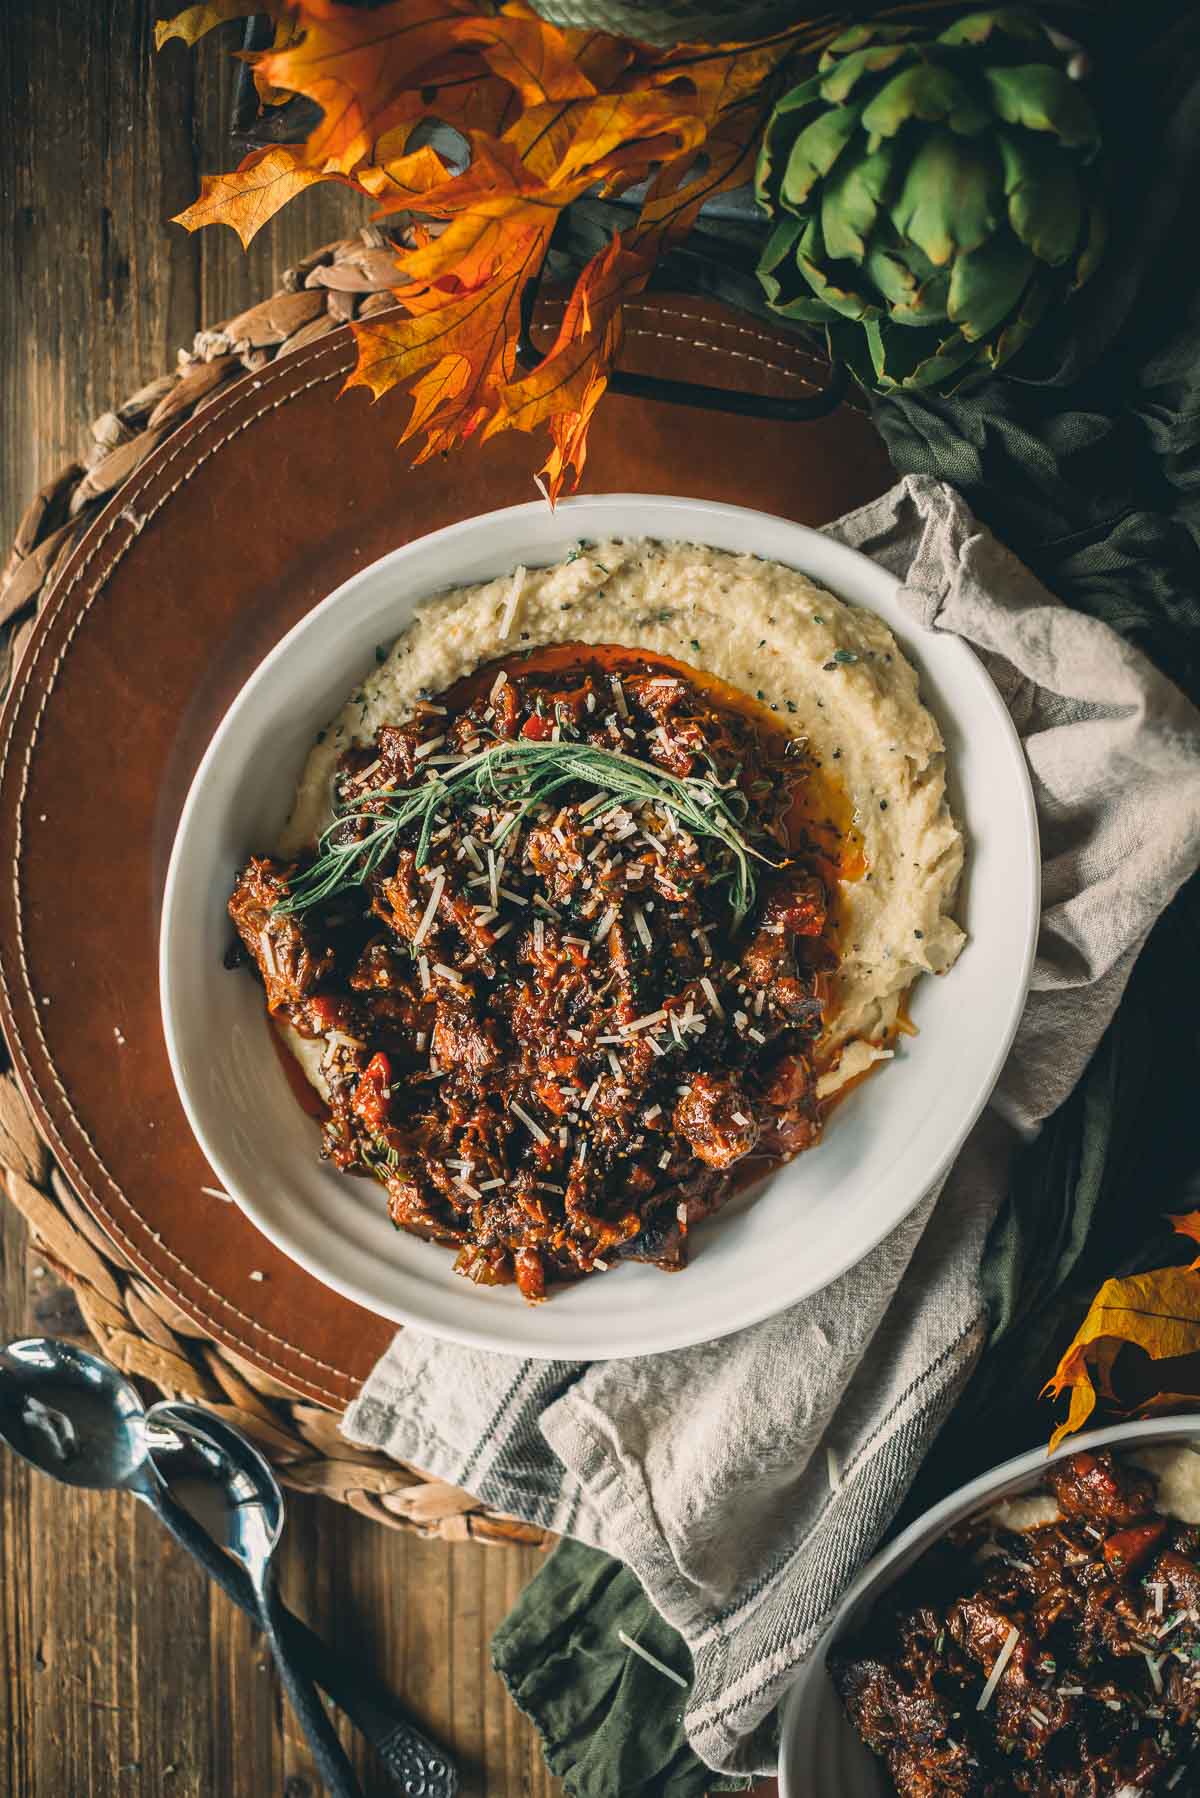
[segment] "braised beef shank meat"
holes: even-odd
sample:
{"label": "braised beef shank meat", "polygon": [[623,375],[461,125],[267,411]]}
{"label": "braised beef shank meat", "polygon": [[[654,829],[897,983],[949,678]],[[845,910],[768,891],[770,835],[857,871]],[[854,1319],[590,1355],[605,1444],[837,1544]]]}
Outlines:
{"label": "braised beef shank meat", "polygon": [[[320,853],[357,850],[408,795],[436,792],[426,823],[393,830],[358,880],[303,899],[320,859],[252,859],[238,878],[228,910],[263,983],[273,1019],[311,1044],[324,1086],[323,1151],[337,1167],[381,1182],[396,1224],[456,1248],[459,1271],[482,1283],[514,1283],[535,1303],[553,1282],[602,1272],[622,1258],[685,1266],[690,1228],[727,1198],[739,1180],[814,1143],[820,1130],[815,1061],[835,958],[823,862],[788,824],[797,795],[813,775],[800,742],[759,707],[737,708],[655,659],[620,651],[618,661],[581,647],[554,668],[518,658],[485,671],[342,754],[334,781],[338,817]],[[517,816],[485,781],[442,804],[440,783],[487,752],[511,744],[603,749],[660,778],[692,782],[706,807],[718,803],[753,845],[756,888],[744,917],[732,902],[737,869],[729,851],[651,797],[623,795],[587,779],[587,764]]]}
{"label": "braised beef shank meat", "polygon": [[1048,1470],[1048,1485],[1059,1505],[1060,1521],[1018,1533],[990,1520],[977,1520],[940,1541],[891,1589],[856,1636],[836,1644],[827,1662],[848,1717],[863,1740],[881,1759],[900,1798],[1005,1798],[1012,1793],[1047,1798],[1105,1798],[1200,1793],[1200,1564],[1200,1530],[1157,1514],[1153,1478],[1106,1453],[1078,1454]]}

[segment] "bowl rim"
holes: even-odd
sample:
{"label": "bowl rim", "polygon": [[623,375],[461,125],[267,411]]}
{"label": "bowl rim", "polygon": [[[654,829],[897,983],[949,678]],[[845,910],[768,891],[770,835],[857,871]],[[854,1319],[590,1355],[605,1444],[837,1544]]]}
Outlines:
{"label": "bowl rim", "polygon": [[1039,1447],[1013,1457],[975,1477],[926,1510],[869,1561],[844,1594],[826,1628],[781,1701],[780,1747],[777,1772],[781,1798],[811,1798],[810,1788],[790,1782],[789,1765],[794,1739],[800,1728],[800,1707],[810,1684],[817,1679],[827,1682],[826,1657],[840,1630],[870,1597],[879,1596],[952,1528],[991,1503],[1036,1485],[1048,1468],[1076,1454],[1107,1447],[1200,1436],[1200,1410],[1111,1425],[1069,1437],[1052,1450]]}
{"label": "bowl rim", "polygon": [[[816,1282],[786,1293],[764,1282],[765,1296],[741,1307],[735,1319],[697,1320],[685,1328],[655,1329],[652,1306],[636,1329],[625,1321],[619,1348],[592,1323],[575,1322],[567,1340],[545,1343],[508,1339],[499,1318],[492,1328],[417,1315],[303,1251],[231,1174],[201,1120],[183,1068],[176,1027],[176,999],[173,972],[181,879],[194,821],[212,771],[240,718],[301,640],[317,634],[362,585],[394,571],[400,586],[406,564],[469,534],[502,531],[505,526],[563,521],[563,536],[634,535],[721,548],[719,525],[783,528],[798,547],[795,559],[767,551],[763,557],[806,572],[798,549],[805,543],[819,544],[822,555],[845,567],[870,571],[862,577],[894,602],[903,584],[875,560],[821,531],[775,514],[722,502],[661,494],[613,493],[572,497],[550,512],[540,499],[475,515],[411,540],[358,569],[297,621],[257,664],[221,718],[193,776],[176,829],[163,890],[159,943],[160,1012],[173,1080],[191,1130],[222,1185],[258,1230],[319,1281],[371,1312],[463,1345],[539,1359],[599,1359],[668,1352],[750,1327],[831,1284],[875,1249],[946,1174],[989,1100],[1015,1036],[1028,992],[1037,945],[1041,879],[1038,825],[1029,770],[1016,726],[980,658],[964,639],[905,618],[912,635],[937,637],[940,653],[957,659],[1017,770],[1026,878],[1012,896],[1022,911],[1023,954],[1019,978],[1012,985],[985,1077],[935,1163],[907,1179],[901,1200],[889,1204],[861,1237],[827,1260]],[[661,531],[621,531],[621,516],[630,506],[655,509],[664,518]],[[418,601],[478,578],[423,587]],[[809,575],[837,592],[837,574]],[[561,550],[540,561],[534,550],[529,565],[551,565]],[[856,598],[849,602],[875,611],[875,603]],[[587,520],[572,532],[573,518]]]}

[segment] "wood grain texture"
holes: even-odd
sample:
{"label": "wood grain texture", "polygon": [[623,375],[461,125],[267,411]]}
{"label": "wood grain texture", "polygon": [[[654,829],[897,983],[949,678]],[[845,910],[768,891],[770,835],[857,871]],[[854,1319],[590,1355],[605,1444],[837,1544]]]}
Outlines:
{"label": "wood grain texture", "polygon": [[[29,496],[84,448],[88,423],[168,367],[201,326],[214,324],[278,288],[282,271],[307,250],[362,221],[362,203],[335,189],[302,195],[245,255],[230,231],[190,238],[166,221],[196,194],[200,173],[224,167],[231,81],[223,52],[238,41],[236,27],[221,32],[195,57],[177,43],[155,56],[152,20],[170,8],[132,0],[2,0],[0,21],[0,387],[0,537],[6,544]],[[256,1635],[132,1500],[67,1492],[31,1474],[6,1453],[0,1455],[0,1792],[15,1798],[317,1798],[310,1763]],[[387,1531],[337,1505],[292,1497],[281,1578],[288,1602],[333,1641],[367,1659],[464,1766],[464,1798],[547,1798],[560,1787],[546,1774],[535,1738],[489,1669],[488,1638],[539,1561],[535,1550],[442,1545]],[[64,1328],[70,1298],[28,1253],[17,1214],[0,1206],[0,1338]],[[395,1792],[349,1734],[367,1794]]]}

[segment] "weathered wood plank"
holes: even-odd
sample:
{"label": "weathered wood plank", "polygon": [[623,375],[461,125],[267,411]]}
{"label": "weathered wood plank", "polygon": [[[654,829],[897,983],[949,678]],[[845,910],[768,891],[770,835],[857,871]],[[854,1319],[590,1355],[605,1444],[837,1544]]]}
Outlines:
{"label": "weathered wood plank", "polygon": [[151,8],[131,0],[95,8],[80,0],[12,0],[0,10],[0,73],[5,103],[3,206],[0,210],[0,356],[5,372],[0,401],[5,480],[0,530],[7,543],[24,500],[83,446],[89,421],[163,367],[165,359],[199,324],[199,251],[183,234],[165,234],[160,222],[184,202],[194,183],[191,76],[180,64],[152,69]]}
{"label": "weathered wood plank", "polygon": [[[318,245],[352,234],[370,218],[370,202],[335,184],[308,189],[275,216],[244,252],[233,230],[222,226],[197,233],[204,324],[212,324],[233,316],[279,289],[285,271]],[[233,91],[230,55],[241,42],[240,26],[234,24],[210,35],[195,58],[199,172],[208,173],[231,166],[228,135]],[[163,60],[173,52],[182,57],[188,54],[179,43],[164,47]],[[168,227],[181,236],[180,227]]]}
{"label": "weathered wood plank", "polygon": [[[29,496],[87,444],[89,422],[168,367],[200,326],[216,323],[275,290],[285,269],[316,243],[345,234],[365,216],[361,203],[339,190],[316,190],[286,211],[245,255],[230,231],[191,237],[165,222],[196,194],[200,172],[225,166],[229,96],[228,29],[198,58],[176,43],[156,58],[149,0],[7,0],[0,8],[0,269],[0,538],[6,543]],[[16,1798],[268,1798],[316,1798],[311,1766],[258,1637],[132,1500],[67,1492],[31,1475],[7,1453],[0,1454],[0,1789]],[[365,1658],[463,1760],[469,1798],[548,1798],[553,1791],[533,1736],[490,1671],[487,1640],[537,1561],[533,1551],[446,1546],[387,1531],[329,1502],[293,1499],[281,1570],[287,1600],[335,1642]],[[69,1315],[31,1265],[17,1216],[0,1206],[0,1337],[68,1327]],[[358,1742],[353,1749],[369,1794],[393,1790]]]}

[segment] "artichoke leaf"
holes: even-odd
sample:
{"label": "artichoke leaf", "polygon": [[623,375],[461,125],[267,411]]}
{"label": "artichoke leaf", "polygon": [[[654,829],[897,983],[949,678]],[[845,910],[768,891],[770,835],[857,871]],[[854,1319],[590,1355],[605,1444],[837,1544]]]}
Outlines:
{"label": "artichoke leaf", "polygon": [[863,76],[882,73],[903,59],[911,59],[913,54],[908,45],[897,43],[889,45],[877,45],[838,59],[827,75],[820,79],[820,90],[825,101],[831,104],[844,104]]}
{"label": "artichoke leaf", "polygon": [[1061,281],[1045,271],[1030,282],[1016,312],[993,341],[984,347],[985,360],[994,369],[1002,366],[1021,348],[1043,317],[1049,306],[1053,294],[1061,291]]}
{"label": "artichoke leaf", "polygon": [[1049,64],[1039,63],[1021,67],[984,69],[982,73],[991,93],[995,113],[1002,122],[1053,135],[1066,147],[1093,155],[1100,145],[1100,132],[1094,112],[1077,84],[1060,69]]}
{"label": "artichoke leaf", "polygon": [[1079,245],[1083,224],[1083,205],[1079,177],[1071,159],[1051,145],[1019,131],[999,130],[997,134],[1010,226],[1017,237],[1042,261],[1056,266],[1070,259]]}
{"label": "artichoke leaf", "polygon": [[870,338],[870,334],[879,328],[875,320],[861,327],[848,324],[843,321],[836,321],[827,325],[826,336],[829,356],[846,364],[855,380],[867,391],[878,390],[880,383],[874,364]]}
{"label": "artichoke leaf", "polygon": [[871,156],[845,156],[823,187],[821,197],[821,221],[826,253],[829,257],[862,263],[867,251],[867,241],[874,228],[887,190],[895,159],[895,145],[888,145]]}
{"label": "artichoke leaf", "polygon": [[856,107],[844,107],[824,113],[803,129],[795,139],[783,175],[781,186],[781,202],[794,209],[803,205],[816,182],[829,174],[846,145],[857,131],[859,113]]}
{"label": "artichoke leaf", "polygon": [[[765,275],[762,280],[771,310],[779,316],[789,320],[808,323],[825,324],[840,316],[833,309],[806,290],[792,298],[785,298],[780,284],[773,275]],[[772,289],[778,290],[779,298],[774,295]]]}
{"label": "artichoke leaf", "polygon": [[[818,221],[814,218],[809,222],[797,252],[798,267],[815,295],[835,312],[845,318],[858,322],[878,315],[880,307],[869,295],[857,292],[848,285],[840,286],[834,272],[823,267],[825,249]],[[851,266],[843,279],[848,280],[853,271]]]}
{"label": "artichoke leaf", "polygon": [[773,275],[781,263],[792,261],[795,248],[804,233],[804,219],[782,218],[777,224],[763,246],[763,254],[759,259],[759,277],[764,280],[767,275]]}
{"label": "artichoke leaf", "polygon": [[815,75],[794,86],[776,102],[771,119],[785,117],[822,97],[822,83]]}
{"label": "artichoke leaf", "polygon": [[856,53],[872,45],[901,44],[912,37],[912,28],[904,25],[891,25],[875,22],[863,22],[850,27],[829,43],[818,62],[818,71],[822,74],[831,69],[842,56]]}
{"label": "artichoke leaf", "polygon": [[869,135],[868,148],[874,150],[882,140],[894,137],[902,126],[914,120],[947,125],[955,134],[971,136],[989,129],[994,124],[990,110],[947,68],[928,62],[919,62],[895,75],[882,87],[862,112],[862,127]]}
{"label": "artichoke leaf", "polygon": [[946,321],[950,276],[947,270],[934,270],[927,276],[918,275],[895,251],[872,245],[864,265],[865,271],[873,286],[888,301],[888,317],[896,323],[906,327]]}
{"label": "artichoke leaf", "polygon": [[806,227],[806,221],[789,216],[782,219],[775,225],[764,247],[757,269],[760,277],[771,275],[785,259],[790,259]]}
{"label": "artichoke leaf", "polygon": [[954,334],[945,338],[935,329],[924,332],[889,330],[883,326],[880,335],[880,384],[885,390],[916,389],[938,386],[978,359],[978,349]]}
{"label": "artichoke leaf", "polygon": [[996,329],[1018,305],[1035,265],[1032,252],[1007,232],[1000,232],[975,251],[959,255],[954,262],[950,276],[947,314],[968,342],[976,343]]}
{"label": "artichoke leaf", "polygon": [[1074,290],[1080,288],[1091,278],[1103,257],[1108,238],[1108,226],[1107,213],[1103,200],[1097,195],[1088,206],[1086,230],[1087,234],[1078,260],[1072,285]]}
{"label": "artichoke leaf", "polygon": [[821,105],[819,86],[815,78],[793,89],[781,99],[771,117],[761,146],[755,174],[755,195],[760,205],[771,211],[777,202],[776,190],[781,172],[785,167],[797,130],[794,113],[810,107],[816,117]]}
{"label": "artichoke leaf", "polygon": [[913,241],[938,268],[945,265],[956,252],[970,252],[980,247],[996,228],[1002,215],[1002,190],[997,165],[983,148],[957,141],[949,132],[932,133],[912,157],[890,217],[900,235]]}
{"label": "artichoke leaf", "polygon": [[1050,41],[1045,30],[1035,15],[1022,7],[1007,7],[972,13],[955,21],[939,34],[936,42],[950,46],[982,46],[998,36],[1020,43],[1031,43],[1046,49]]}

